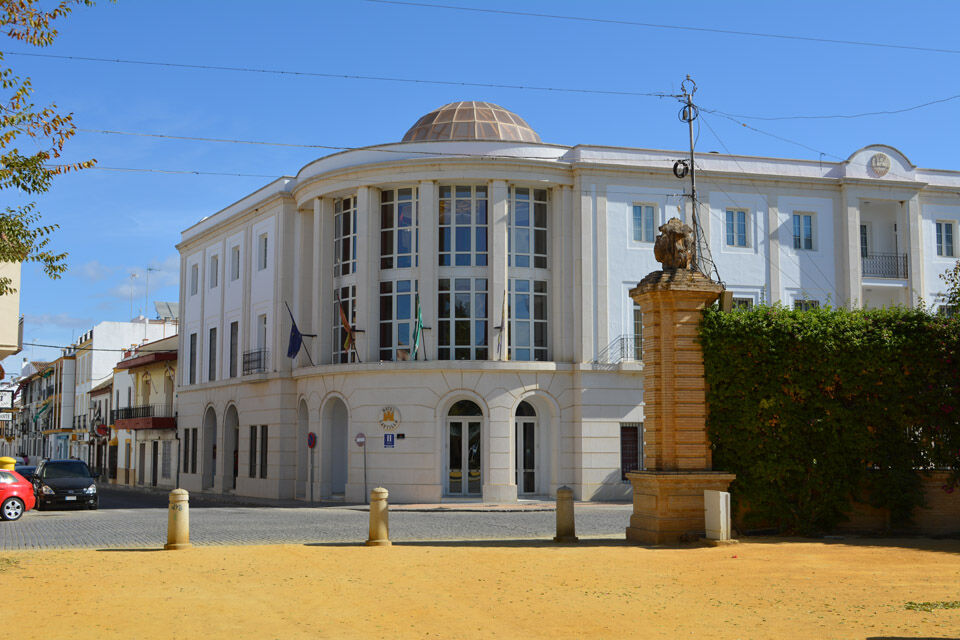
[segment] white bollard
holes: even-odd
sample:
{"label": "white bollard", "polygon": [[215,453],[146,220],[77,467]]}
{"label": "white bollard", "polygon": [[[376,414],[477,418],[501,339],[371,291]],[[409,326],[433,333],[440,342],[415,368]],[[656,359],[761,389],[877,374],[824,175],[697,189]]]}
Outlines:
{"label": "white bollard", "polygon": [[187,491],[179,488],[170,492],[169,497],[167,542],[164,546],[164,550],[177,550],[189,548],[193,545],[189,542],[189,495]]}
{"label": "white bollard", "polygon": [[707,539],[723,542],[731,541],[731,520],[730,493],[712,490],[704,490],[705,530]]}

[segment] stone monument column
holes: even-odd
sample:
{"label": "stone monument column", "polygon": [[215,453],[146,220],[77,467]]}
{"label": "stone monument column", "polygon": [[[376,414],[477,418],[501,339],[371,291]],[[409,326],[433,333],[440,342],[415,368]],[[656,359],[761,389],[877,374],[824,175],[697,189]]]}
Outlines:
{"label": "stone monument column", "polygon": [[691,228],[674,217],[661,227],[655,246],[655,256],[664,268],[647,275],[630,294],[643,312],[644,428],[643,469],[626,474],[632,485],[633,511],[626,534],[628,540],[644,544],[675,543],[684,533],[705,531],[703,490],[725,491],[735,475],[712,470],[710,444],[706,431],[706,402],[702,352],[697,337],[702,310],[719,297],[723,287],[695,269],[695,248]]}

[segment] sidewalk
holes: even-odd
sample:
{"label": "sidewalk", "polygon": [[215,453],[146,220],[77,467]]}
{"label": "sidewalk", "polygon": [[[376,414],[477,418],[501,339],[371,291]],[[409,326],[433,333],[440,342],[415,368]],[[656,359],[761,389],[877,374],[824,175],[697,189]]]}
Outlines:
{"label": "sidewalk", "polygon": [[[555,501],[551,499],[521,499],[514,503],[484,503],[479,500],[456,498],[446,498],[440,503],[390,503],[390,511],[395,512],[547,512],[555,511]],[[337,501],[319,501],[311,502],[300,500],[262,498],[201,491],[190,493],[190,503],[194,506],[203,507],[204,503],[242,507],[328,508],[338,508],[362,511],[368,511],[368,505],[360,503],[349,503]],[[170,490],[152,487],[110,484],[105,488],[157,496],[167,496]],[[626,510],[633,508],[630,502],[614,502],[580,501],[575,503],[575,509],[598,507],[621,507]]]}

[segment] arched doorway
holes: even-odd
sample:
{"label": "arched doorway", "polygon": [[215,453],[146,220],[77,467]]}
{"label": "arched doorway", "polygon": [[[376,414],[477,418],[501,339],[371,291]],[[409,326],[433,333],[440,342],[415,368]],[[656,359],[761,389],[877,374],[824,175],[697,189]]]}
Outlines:
{"label": "arched doorway", "polygon": [[214,409],[211,406],[205,413],[203,424],[203,448],[202,489],[213,488],[215,475],[217,452],[216,442],[217,434],[217,417]]}
{"label": "arched doorway", "polygon": [[346,404],[339,398],[333,397],[325,405],[322,412],[322,422],[323,428],[322,451],[323,462],[322,466],[323,476],[321,491],[322,497],[342,497],[345,493],[348,476],[348,414]]}
{"label": "arched doorway", "polygon": [[235,405],[230,405],[226,412],[224,420],[224,451],[227,456],[224,461],[222,488],[232,490],[236,489],[237,478],[239,473],[239,421],[238,412]]}
{"label": "arched doorway", "polygon": [[477,404],[468,400],[461,400],[453,404],[448,412],[446,422],[446,475],[447,479],[446,494],[454,496],[467,496],[480,495],[482,488],[482,457],[481,444],[483,413]]}
{"label": "arched doorway", "polygon": [[529,402],[523,401],[516,408],[515,423],[516,483],[519,495],[530,495],[538,492],[537,462],[539,457],[539,451],[540,443],[537,413],[533,406]]}
{"label": "arched doorway", "polygon": [[310,461],[313,452],[307,447],[307,440],[309,416],[307,405],[305,401],[301,399],[298,409],[298,422],[296,447],[297,455],[297,471],[295,491],[295,499],[308,499],[308,484],[312,482]]}

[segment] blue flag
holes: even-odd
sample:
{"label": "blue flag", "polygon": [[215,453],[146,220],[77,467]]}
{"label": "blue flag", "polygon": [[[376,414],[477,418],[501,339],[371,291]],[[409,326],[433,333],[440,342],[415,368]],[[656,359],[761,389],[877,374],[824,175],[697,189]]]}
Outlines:
{"label": "blue flag", "polygon": [[[303,345],[303,337],[315,337],[317,334],[302,334],[299,330],[288,304],[284,302],[291,319],[291,330],[288,344],[287,357],[294,358],[298,355]],[[313,365],[308,351],[307,356]]]}

